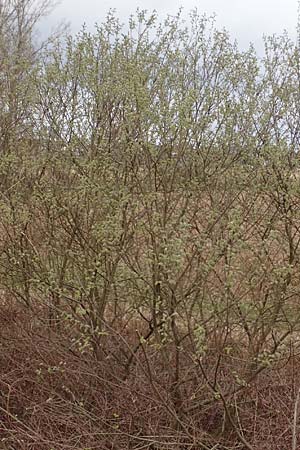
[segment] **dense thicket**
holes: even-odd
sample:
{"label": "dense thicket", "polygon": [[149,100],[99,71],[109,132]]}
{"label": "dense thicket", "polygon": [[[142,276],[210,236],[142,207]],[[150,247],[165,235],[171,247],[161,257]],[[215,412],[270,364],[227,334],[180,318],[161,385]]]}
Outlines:
{"label": "dense thicket", "polygon": [[32,1],[6,1],[0,8],[0,287],[1,291],[0,396],[0,428],[5,444],[17,449],[203,449],[297,449],[297,392],[299,384],[298,341],[300,322],[299,284],[300,184],[298,168],[300,77],[299,51],[286,35],[266,39],[264,57],[259,59],[252,47],[242,53],[226,32],[215,29],[213,20],[193,12],[185,23],[180,15],[161,21],[155,16],[139,10],[124,27],[112,13],[91,33],[84,29],[77,35],[60,36],[37,51],[31,34],[42,9],[32,10]]}

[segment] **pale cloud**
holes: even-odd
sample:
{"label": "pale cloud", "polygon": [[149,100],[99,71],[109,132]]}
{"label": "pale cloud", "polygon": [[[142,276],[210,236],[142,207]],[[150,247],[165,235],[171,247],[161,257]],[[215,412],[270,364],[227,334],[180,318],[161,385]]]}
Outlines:
{"label": "pale cloud", "polygon": [[115,8],[119,17],[125,21],[131,13],[135,11],[137,7],[151,11],[155,9],[162,16],[169,14],[175,14],[182,5],[186,13],[196,6],[200,13],[205,13],[209,15],[216,13],[217,17],[217,26],[221,28],[225,27],[230,33],[233,39],[237,39],[242,48],[246,48],[251,40],[258,49],[262,49],[262,35],[280,34],[286,29],[293,40],[296,38],[297,14],[297,0],[201,0],[197,2],[190,0],[129,0],[125,1],[119,0],[62,0],[51,15],[43,24],[46,29],[64,19],[70,23],[73,31],[79,30],[84,21],[90,30],[96,22],[102,22],[109,8]]}

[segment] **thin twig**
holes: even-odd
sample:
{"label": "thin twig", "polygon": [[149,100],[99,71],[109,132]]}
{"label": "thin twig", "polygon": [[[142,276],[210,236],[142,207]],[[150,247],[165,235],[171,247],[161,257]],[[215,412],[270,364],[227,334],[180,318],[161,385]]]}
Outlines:
{"label": "thin twig", "polygon": [[300,397],[300,388],[299,388],[295,402],[294,409],[293,426],[292,445],[292,450],[296,450],[297,446],[297,429],[298,413],[298,409]]}

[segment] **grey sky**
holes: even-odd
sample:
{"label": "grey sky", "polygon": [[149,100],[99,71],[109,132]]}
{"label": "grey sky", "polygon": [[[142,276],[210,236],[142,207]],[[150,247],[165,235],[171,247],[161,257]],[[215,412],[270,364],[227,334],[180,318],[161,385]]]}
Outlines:
{"label": "grey sky", "polygon": [[296,39],[297,13],[297,0],[177,0],[63,0],[59,4],[43,26],[47,28],[56,24],[64,19],[70,23],[73,31],[78,31],[84,21],[91,30],[95,22],[101,22],[110,8],[116,8],[118,16],[125,21],[131,13],[135,11],[137,7],[151,11],[155,8],[160,15],[173,14],[182,6],[186,12],[197,6],[199,13],[217,14],[217,28],[226,28],[230,33],[232,37],[237,39],[241,48],[246,48],[251,40],[259,52],[262,48],[262,34],[280,34],[286,29],[292,38]]}

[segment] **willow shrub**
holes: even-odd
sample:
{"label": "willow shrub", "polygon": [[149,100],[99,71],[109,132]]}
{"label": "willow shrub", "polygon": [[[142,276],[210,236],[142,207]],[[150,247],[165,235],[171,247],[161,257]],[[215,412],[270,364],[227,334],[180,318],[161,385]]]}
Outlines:
{"label": "willow shrub", "polygon": [[[211,401],[222,402],[226,415],[242,441],[242,436],[230,412],[231,397],[246,387],[263,370],[287,355],[289,344],[299,330],[299,192],[297,167],[299,108],[299,52],[286,36],[265,39],[265,57],[258,58],[253,47],[242,53],[226,32],[216,30],[212,20],[193,12],[185,23],[180,14],[160,22],[156,15],[138,11],[124,27],[112,13],[91,33],[84,28],[78,35],[59,40],[45,51],[32,72],[32,100],[30,108],[30,141],[22,138],[0,162],[2,203],[1,222],[0,277],[2,289],[27,306],[41,305],[46,308],[49,325],[69,330],[72,348],[80,353],[93,353],[99,361],[111,353],[124,371],[125,380],[138,362],[158,352],[163,372],[172,384],[171,404],[182,426],[186,414],[205,402],[197,390],[203,383]],[[187,362],[193,381],[185,382]],[[119,342],[119,350],[110,348],[110,340]],[[152,384],[151,363],[146,370]],[[128,339],[128,327],[134,333]]]}

